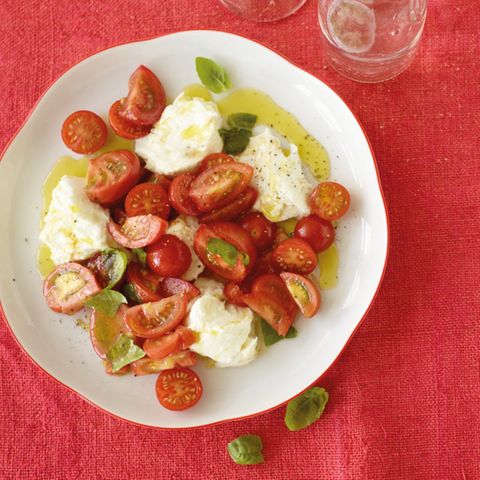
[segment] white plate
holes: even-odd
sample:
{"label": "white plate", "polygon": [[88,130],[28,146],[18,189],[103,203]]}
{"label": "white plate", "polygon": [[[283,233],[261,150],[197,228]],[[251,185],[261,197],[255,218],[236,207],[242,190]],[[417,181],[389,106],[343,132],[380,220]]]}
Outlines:
{"label": "white plate", "polygon": [[[387,257],[388,231],[386,210],[373,154],[361,127],[345,103],[325,84],[265,47],[239,36],[215,31],[187,31],[112,48],[87,58],[65,73],[44,95],[5,152],[0,168],[0,298],[12,333],[30,358],[47,373],[102,410],[129,421],[151,426],[169,428],[195,427],[257,414],[279,406],[315,382],[337,358],[366,314],[380,284]],[[204,387],[204,396],[196,407],[181,413],[169,412],[159,406],[154,393],[155,375],[136,378],[132,376],[116,377],[105,375],[101,363],[91,348],[88,335],[80,329],[70,317],[62,317],[47,309],[42,293],[42,281],[36,269],[36,259],[42,183],[55,161],[67,152],[60,136],[61,123],[71,111],[82,109],[106,112],[110,104],[124,94],[129,74],[142,62],[159,75],[171,99],[186,85],[197,81],[194,65],[195,56],[211,57],[227,68],[234,86],[252,86],[269,94],[278,103],[296,116],[307,130],[321,141],[332,158],[332,178],[348,186],[352,196],[352,206],[337,232],[341,261],[338,286],[333,290],[324,292],[322,309],[317,318],[299,321],[299,338],[278,343],[246,367],[226,369],[198,368]]]}

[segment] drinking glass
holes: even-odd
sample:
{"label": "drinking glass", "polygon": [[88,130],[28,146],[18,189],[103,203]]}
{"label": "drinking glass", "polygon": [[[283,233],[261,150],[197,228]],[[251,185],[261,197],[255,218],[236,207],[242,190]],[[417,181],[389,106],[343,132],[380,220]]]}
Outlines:
{"label": "drinking glass", "polygon": [[319,0],[318,14],[326,58],[333,68],[345,76],[360,82],[380,82],[394,77],[404,71],[411,63],[418,48],[426,17],[427,0]]}
{"label": "drinking glass", "polygon": [[267,22],[279,20],[288,16],[296,12],[307,0],[220,0],[226,7],[238,14],[250,20],[258,22]]}

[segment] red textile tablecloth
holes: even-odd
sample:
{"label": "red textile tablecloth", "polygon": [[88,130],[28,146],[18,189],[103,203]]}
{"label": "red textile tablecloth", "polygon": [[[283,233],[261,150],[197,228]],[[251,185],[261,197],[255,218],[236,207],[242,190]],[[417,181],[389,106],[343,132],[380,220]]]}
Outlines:
{"label": "red textile tablecloth", "polygon": [[[332,396],[322,420],[303,432],[290,433],[283,424],[284,408],[256,418],[193,431],[165,432],[130,425],[98,411],[42,373],[24,355],[14,341],[2,319],[0,323],[0,479],[274,479],[340,479],[475,480],[480,478],[480,298],[478,291],[480,268],[480,140],[480,74],[479,45],[480,13],[477,2],[470,0],[432,0],[420,53],[411,68],[397,79],[378,85],[356,84],[339,76],[326,65],[321,50],[315,0],[311,0],[295,15],[279,23],[258,25],[240,19],[224,9],[217,0],[1,0],[0,9],[0,151],[6,145],[44,89],[72,64],[89,54],[118,43],[186,29],[211,28],[243,34],[271,46],[334,87],[348,101],[364,125],[375,150],[391,216],[391,254],[383,286],[372,310],[340,360],[321,381]],[[231,463],[225,445],[237,435],[255,432],[264,438],[266,464],[245,468]]]}

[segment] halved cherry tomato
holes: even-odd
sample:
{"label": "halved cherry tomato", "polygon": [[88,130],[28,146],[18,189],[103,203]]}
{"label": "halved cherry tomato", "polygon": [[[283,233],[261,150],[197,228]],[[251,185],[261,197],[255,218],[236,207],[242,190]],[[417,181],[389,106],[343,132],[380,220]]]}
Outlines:
{"label": "halved cherry tomato", "polygon": [[160,81],[153,72],[143,65],[140,65],[131,76],[129,80],[129,92],[127,97],[122,103],[122,107],[119,112],[119,115],[131,122],[140,125],[152,125],[158,121],[166,105],[166,98],[164,89]]}
{"label": "halved cherry tomato", "polygon": [[187,304],[187,300],[186,296],[181,294],[165,298],[159,301],[150,303],[146,303],[129,308],[126,313],[125,321],[130,330],[137,336],[143,338],[152,338],[174,329],[182,320],[186,312]]}
{"label": "halved cherry tomato", "polygon": [[199,216],[199,221],[202,223],[208,223],[214,221],[230,221],[235,219],[247,212],[254,206],[258,193],[253,187],[247,187],[244,191],[237,196],[231,203],[225,206],[208,213]]}
{"label": "halved cherry tomato", "polygon": [[306,241],[317,253],[325,250],[331,246],[335,239],[335,230],[332,223],[315,215],[310,215],[299,220],[295,226],[294,235],[296,238],[300,238]]}
{"label": "halved cherry tomato", "polygon": [[309,205],[312,212],[316,215],[325,220],[330,221],[336,220],[344,215],[348,209],[350,204],[350,195],[347,189],[343,186],[335,182],[324,182],[317,185],[311,194],[309,200]]}
{"label": "halved cherry tomato", "polygon": [[120,225],[123,225],[127,218],[127,215],[123,207],[123,206],[118,205],[112,208],[111,207],[110,215],[111,213],[111,218],[113,218],[114,222]]}
{"label": "halved cherry tomato", "polygon": [[111,105],[109,112],[109,122],[112,129],[118,136],[128,139],[138,139],[148,134],[151,129],[151,125],[142,125],[136,124],[122,117],[119,113],[123,108],[122,101],[118,100]]}
{"label": "halved cherry tomato", "polygon": [[140,161],[136,154],[127,150],[118,150],[105,153],[89,161],[85,191],[90,200],[109,207],[122,198],[139,180],[141,173],[141,168]]}
{"label": "halved cherry tomato", "polygon": [[298,312],[297,306],[294,300],[291,296],[283,280],[277,274],[270,274],[266,273],[257,277],[252,284],[251,289],[251,293],[257,295],[261,298],[266,297],[271,299],[283,307],[292,318],[294,318]]}
{"label": "halved cherry tomato", "polygon": [[199,296],[201,292],[196,286],[189,282],[178,278],[170,277],[166,277],[160,282],[158,286],[157,291],[162,297],[168,297],[177,294],[183,294],[187,296],[188,302]]}
{"label": "halved cherry tomato", "polygon": [[292,297],[302,312],[305,317],[310,318],[318,312],[321,302],[321,297],[319,292],[311,280],[303,276],[294,273],[286,272],[279,274],[285,283]]}
{"label": "halved cherry tomato", "polygon": [[150,268],[159,275],[163,277],[181,277],[189,268],[192,260],[190,248],[181,239],[174,235],[165,234],[155,243],[148,246],[146,250],[147,256],[147,263]]}
{"label": "halved cherry tomato", "polygon": [[85,301],[102,290],[97,282],[93,273],[87,268],[75,262],[71,262],[56,267],[54,271],[48,275],[44,282],[43,291],[48,307],[56,312],[68,314],[72,314],[77,312],[83,308]]}
{"label": "halved cherry tomato", "polygon": [[151,214],[156,215],[167,220],[170,212],[170,206],[167,193],[162,186],[152,183],[141,183],[136,185],[133,189],[129,191],[125,199],[125,210],[128,217],[133,216]]}
{"label": "halved cherry tomato", "polygon": [[197,340],[194,332],[186,327],[179,325],[174,332],[165,334],[165,335],[153,338],[146,339],[143,345],[143,349],[149,358],[156,360],[160,360],[172,354],[188,348]]}
{"label": "halved cherry tomato", "polygon": [[191,184],[189,194],[196,208],[201,212],[209,212],[224,206],[228,204],[246,189],[252,178],[253,174],[253,168],[248,165],[240,163],[230,163],[228,164],[221,164],[210,168],[199,174]]}
{"label": "halved cherry tomato", "polygon": [[232,304],[241,307],[245,307],[246,305],[242,298],[245,293],[247,293],[242,285],[243,284],[238,284],[234,282],[230,281],[224,287],[223,292],[225,296],[227,301]]}
{"label": "halved cherry tomato", "polygon": [[169,191],[169,198],[171,204],[179,213],[192,216],[198,215],[199,213],[189,196],[190,187],[195,178],[192,174],[187,173],[175,177],[171,183]]}
{"label": "halved cherry tomato", "polygon": [[141,248],[154,243],[164,234],[168,227],[168,222],[160,217],[149,214],[147,215],[141,215],[127,218],[123,225],[121,226],[110,220],[107,226],[108,231],[115,241],[122,246],[128,248]]}
{"label": "halved cherry tomato", "polygon": [[206,156],[201,162],[198,168],[198,174],[210,168],[221,164],[230,163],[234,163],[236,162],[235,158],[225,153],[213,153]]}
{"label": "halved cherry tomato", "polygon": [[133,373],[137,376],[159,373],[165,370],[171,369],[175,367],[187,367],[195,365],[197,362],[197,357],[195,353],[189,350],[185,350],[172,354],[165,358],[160,360],[154,360],[147,357],[144,357],[130,364]]}
{"label": "halved cherry tomato", "polygon": [[152,173],[147,177],[146,181],[150,183],[157,184],[163,187],[165,191],[165,192],[169,192],[169,189],[172,182],[166,175],[156,173]]}
{"label": "halved cherry tomato", "polygon": [[202,384],[197,374],[192,370],[185,368],[176,368],[162,372],[159,376],[156,383],[156,391],[157,397],[161,405],[167,409],[177,411],[189,408],[196,404],[201,398],[203,389]]}
{"label": "halved cherry tomato", "polygon": [[140,264],[133,262],[128,265],[125,277],[126,279],[127,285],[131,285],[137,303],[154,302],[161,300],[164,296],[158,290],[161,279],[157,275],[146,268],[142,268]]}
{"label": "halved cherry tomato", "polygon": [[317,257],[311,246],[303,240],[298,238],[290,238],[280,243],[272,252],[271,260],[273,267],[280,271],[288,271],[303,274],[311,273],[317,267]]}
{"label": "halved cherry tomato", "polygon": [[240,219],[239,223],[251,236],[258,250],[263,251],[268,250],[273,244],[275,237],[277,227],[265,217],[262,213],[256,212],[250,212]]}
{"label": "halved cherry tomato", "polygon": [[[224,278],[238,283],[244,280],[255,264],[257,257],[256,249],[250,236],[242,227],[230,222],[213,222],[207,225],[201,224],[195,235],[194,246],[194,250],[208,269]],[[218,243],[222,244],[222,240],[226,244],[225,247],[229,250],[222,256],[216,247]],[[235,259],[227,255],[236,253]]]}
{"label": "halved cherry tomato", "polygon": [[82,110],[73,113],[67,117],[62,126],[61,136],[66,146],[73,151],[80,154],[89,154],[93,153],[102,147],[105,143],[107,135],[107,127],[102,118],[90,111]]}

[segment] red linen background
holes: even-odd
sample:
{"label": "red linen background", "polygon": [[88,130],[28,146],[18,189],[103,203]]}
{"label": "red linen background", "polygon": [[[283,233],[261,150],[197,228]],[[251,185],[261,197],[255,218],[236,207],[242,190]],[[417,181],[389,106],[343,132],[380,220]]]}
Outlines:
{"label": "red linen background", "polygon": [[[1,0],[0,9],[0,151],[8,142],[43,91],[66,69],[85,56],[118,43],[186,29],[211,28],[243,34],[271,46],[335,88],[347,100],[364,125],[375,151],[391,217],[391,252],[385,280],[373,308],[340,360],[320,382],[332,396],[322,420],[303,432],[289,433],[283,423],[284,408],[256,418],[192,431],[159,431],[130,425],[98,411],[45,375],[26,358],[11,336],[4,322],[0,320],[0,479],[23,479],[306,479],[471,480],[480,479],[480,303],[478,291],[480,268],[480,173],[479,164],[480,136],[479,43],[480,15],[477,2],[470,0],[432,0],[419,56],[409,70],[396,79],[380,85],[357,84],[339,76],[326,65],[322,55],[315,0],[311,0],[294,16],[275,24],[252,24],[223,9],[217,0]],[[266,464],[245,468],[231,463],[225,445],[237,435],[255,432],[264,438]]]}

